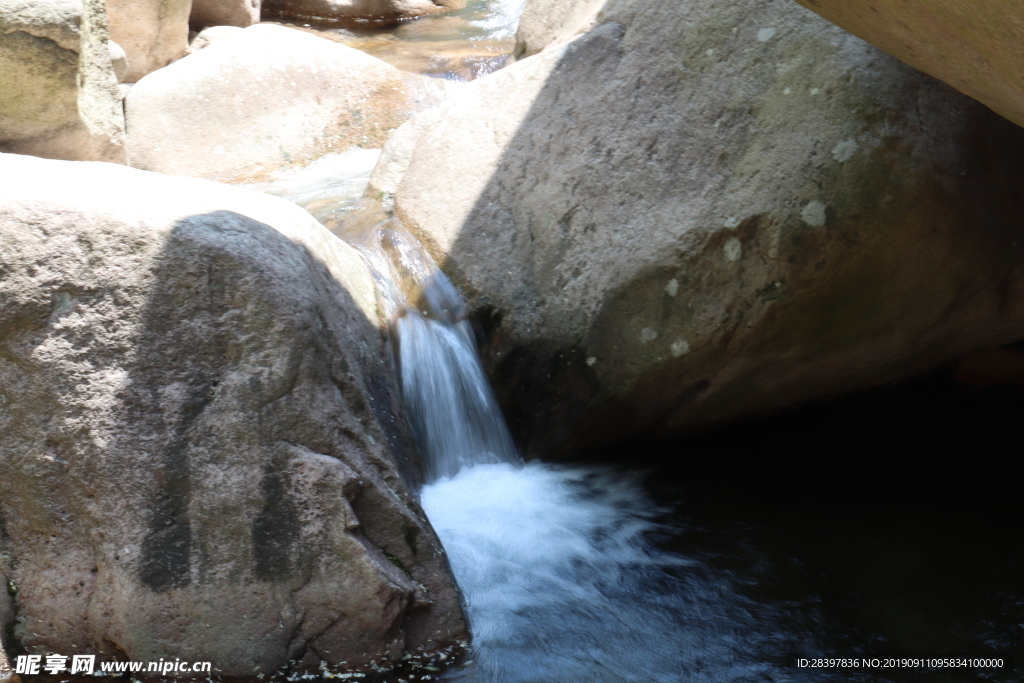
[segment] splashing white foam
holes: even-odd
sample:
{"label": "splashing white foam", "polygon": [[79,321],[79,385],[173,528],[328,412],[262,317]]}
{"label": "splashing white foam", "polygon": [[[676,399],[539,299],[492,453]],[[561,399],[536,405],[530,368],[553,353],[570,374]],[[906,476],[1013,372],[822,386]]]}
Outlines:
{"label": "splashing white foam", "polygon": [[672,683],[688,680],[725,681],[763,672],[766,666],[744,662],[737,655],[742,645],[731,586],[698,563],[653,548],[650,536],[662,529],[656,520],[661,512],[645,498],[637,478],[613,470],[531,463],[519,468],[504,464],[472,466],[422,489],[422,504],[443,543],[465,597],[474,635],[474,663],[449,675],[451,680],[521,683],[593,683],[598,681]]}

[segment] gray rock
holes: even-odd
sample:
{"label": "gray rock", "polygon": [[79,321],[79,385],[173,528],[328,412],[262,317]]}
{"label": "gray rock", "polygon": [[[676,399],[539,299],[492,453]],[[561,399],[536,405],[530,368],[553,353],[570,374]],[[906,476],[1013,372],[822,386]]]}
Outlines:
{"label": "gray rock", "polygon": [[24,0],[0,0],[0,151],[74,160],[98,160],[124,163],[124,119],[108,37],[103,0],[46,0],[39,2]]}
{"label": "gray rock", "polygon": [[221,180],[258,178],[288,165],[305,165],[331,151],[343,151],[352,146],[380,148],[389,133],[418,109],[440,100],[444,91],[441,81],[404,73],[367,54],[305,32],[279,26],[261,24],[244,29],[239,36],[220,41],[144,79],[133,88],[126,99],[131,165],[164,173]]}
{"label": "gray rock", "polygon": [[189,20],[190,27],[198,32],[205,28],[219,26],[232,26],[244,28],[259,22],[261,10],[261,0],[192,0],[191,14]]}
{"label": "gray rock", "polygon": [[808,8],[915,67],[940,79],[991,107],[995,111],[1024,126],[1024,71],[1019,67],[1024,61],[1024,5],[1014,0],[991,0],[981,3],[968,3],[950,0],[875,0],[869,4],[836,0],[797,0]]}
{"label": "gray rock", "polygon": [[[6,632],[8,628],[12,623],[14,617],[13,608],[13,601],[9,591],[8,577],[10,560],[9,556],[0,554],[0,683],[8,683],[14,677],[13,668],[7,655],[5,649],[7,639]],[[0,539],[4,536],[6,527],[2,511],[2,505],[0,505]]]}
{"label": "gray rock", "polygon": [[358,25],[363,24],[390,24],[409,19],[465,8],[466,0],[266,0],[263,7],[265,16],[277,18],[313,22],[321,24]]}
{"label": "gray rock", "polygon": [[433,650],[466,634],[454,583],[437,539],[398,470],[414,475],[411,440],[395,399],[378,322],[372,278],[357,254],[303,211],[281,199],[203,181],[163,176],[114,165],[48,161],[13,154],[0,157],[0,439],[0,504],[5,533],[0,534],[0,566],[19,586],[14,637],[29,653],[93,653],[106,658],[209,660],[227,677],[271,673],[295,659],[297,671],[317,671],[321,663],[360,666],[397,660],[404,651]]}
{"label": "gray rock", "polygon": [[1024,337],[1024,196],[1020,193],[1024,132],[972,101],[791,3],[769,0],[658,3],[610,0],[596,17],[572,16],[573,25],[593,21],[597,27],[570,43],[561,42],[456,92],[418,132],[394,199],[397,216],[427,241],[447,272],[469,293],[488,340],[483,354],[513,427],[532,454],[584,447],[631,434],[677,433],[901,378],[951,360],[973,348],[986,348]]}
{"label": "gray rock", "polygon": [[129,71],[125,80],[134,83],[146,75],[183,57],[188,45],[188,23],[192,0],[105,0],[109,17],[111,38],[123,48],[128,55]]}

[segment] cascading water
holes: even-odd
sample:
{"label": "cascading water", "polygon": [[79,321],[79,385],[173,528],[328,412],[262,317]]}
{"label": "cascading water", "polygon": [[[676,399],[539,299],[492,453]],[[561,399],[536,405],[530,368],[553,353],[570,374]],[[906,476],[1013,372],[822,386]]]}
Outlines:
{"label": "cascading water", "polygon": [[412,237],[389,223],[345,218],[354,203],[362,158],[353,155],[349,171],[342,173],[343,160],[323,161],[321,169],[343,180],[332,186],[312,170],[261,188],[304,205],[361,251],[375,276],[392,326],[403,398],[423,456],[426,482],[420,499],[445,548],[464,596],[474,636],[471,660],[443,674],[442,679],[470,682],[551,683],[722,681],[767,681],[779,671],[757,655],[777,640],[773,626],[781,614],[766,606],[752,607],[736,589],[737,577],[711,569],[705,562],[657,549],[657,539],[666,531],[659,519],[665,513],[646,499],[637,476],[595,467],[567,467],[535,462],[521,463],[478,359],[473,336],[458,292]]}
{"label": "cascading water", "polygon": [[472,329],[464,317],[464,306],[455,288],[444,274],[439,271],[414,238],[385,224],[372,231],[369,244],[362,247],[375,273],[391,320],[402,394],[423,458],[423,468],[427,483],[455,475],[463,468],[479,464],[522,464],[477,356]]}
{"label": "cascading water", "polygon": [[[816,446],[806,477],[786,487],[744,471],[771,436],[752,429],[730,453],[718,434],[702,455],[688,452],[685,476],[699,485],[682,486],[682,467],[663,481],[616,469],[520,462],[478,360],[473,336],[457,291],[411,237],[377,215],[355,211],[380,150],[352,150],[323,159],[260,189],[293,200],[361,252],[374,275],[390,320],[403,397],[423,455],[427,483],[420,492],[422,505],[444,545],[464,597],[474,636],[470,658],[447,671],[387,679],[389,683],[447,680],[462,683],[705,682],[755,683],[838,680],[831,672],[787,667],[786,653],[832,656],[839,652],[910,650],[914,642],[940,643],[917,651],[1009,651],[1019,646],[1024,607],[1018,580],[1024,557],[1008,563],[1002,549],[1020,528],[1009,523],[989,529],[956,516],[924,513],[912,497],[906,509],[862,504],[859,488],[834,506],[803,507],[822,487],[818,447],[802,427],[789,428],[774,441],[790,441],[794,432]],[[469,0],[463,10],[401,25],[386,37],[349,35],[350,43],[406,68],[451,79],[474,79],[511,60],[516,22],[525,0]],[[841,680],[873,683],[922,681],[918,671],[844,671]],[[832,454],[836,434],[845,430],[815,416],[813,428]],[[859,462],[877,446],[872,437],[859,446],[856,439],[842,462]],[[929,680],[973,681],[996,679],[949,671],[922,674]],[[701,469],[701,460],[730,462],[717,486]],[[988,533],[998,551],[974,557],[979,532]],[[971,562],[955,562],[956,527]],[[1006,577],[964,568],[1005,564]],[[661,488],[671,507],[658,507],[646,495]],[[950,596],[959,596],[960,608],[950,609]],[[969,448],[977,449],[972,423]]]}

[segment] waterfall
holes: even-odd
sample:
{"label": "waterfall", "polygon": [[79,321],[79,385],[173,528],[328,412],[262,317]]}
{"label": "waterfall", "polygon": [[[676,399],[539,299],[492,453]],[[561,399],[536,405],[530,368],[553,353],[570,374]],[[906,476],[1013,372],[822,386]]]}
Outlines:
{"label": "waterfall", "polygon": [[421,503],[444,546],[463,594],[474,638],[471,657],[437,679],[470,683],[659,683],[779,680],[780,671],[764,657],[749,656],[772,645],[780,615],[762,607],[754,620],[751,606],[738,594],[735,577],[711,570],[704,562],[658,549],[656,539],[665,534],[664,511],[647,499],[639,475],[601,467],[521,462],[477,356],[475,339],[458,292],[414,238],[382,214],[362,214],[353,209],[366,181],[369,155],[361,152],[330,159],[259,189],[288,198],[307,209],[361,252],[372,270],[390,323],[403,401],[420,448],[427,482],[420,492]]}
{"label": "waterfall", "polygon": [[423,456],[426,481],[430,483],[445,477],[452,477],[465,467],[487,463],[517,463],[519,459],[479,362],[469,329],[465,321],[454,324],[430,318],[412,310],[398,320],[396,335],[399,341],[402,396]]}
{"label": "waterfall", "polygon": [[369,244],[361,247],[378,278],[392,325],[402,397],[422,455],[424,473],[427,483],[454,476],[465,467],[481,464],[522,464],[479,360],[471,326],[465,318],[465,310],[458,292],[410,234],[385,224],[374,230]]}

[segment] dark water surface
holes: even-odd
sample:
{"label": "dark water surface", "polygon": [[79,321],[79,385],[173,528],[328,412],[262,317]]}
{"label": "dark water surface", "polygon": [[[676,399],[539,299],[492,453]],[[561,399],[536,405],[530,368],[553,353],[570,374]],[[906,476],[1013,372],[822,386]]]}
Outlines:
{"label": "dark water surface", "polygon": [[[748,653],[754,659],[784,659],[787,651],[821,655],[880,653],[916,654],[1007,653],[1024,664],[1024,516],[1014,464],[1020,448],[1024,393],[964,386],[939,373],[928,378],[746,422],[693,437],[668,441],[628,443],[587,456],[606,463],[628,461],[649,469],[644,486],[654,502],[672,509],[658,520],[667,526],[651,537],[659,548],[698,560],[707,571],[728,577],[746,608],[735,618],[762,626]],[[987,673],[972,670],[859,672],[803,672],[785,666],[750,680],[978,681],[1024,681],[1020,668]]]}
{"label": "dark water surface", "polygon": [[941,375],[745,422],[694,437],[618,444],[563,464],[476,465],[424,488],[423,504],[446,548],[466,600],[476,639],[470,660],[441,677],[454,681],[525,683],[727,681],[737,683],[796,681],[1024,681],[1016,669],[982,671],[971,669],[807,670],[786,662],[793,653],[814,657],[882,655],[1005,655],[1024,662],[1024,552],[1018,539],[1024,524],[1010,462],[1023,401],[1020,393],[960,386]]}

